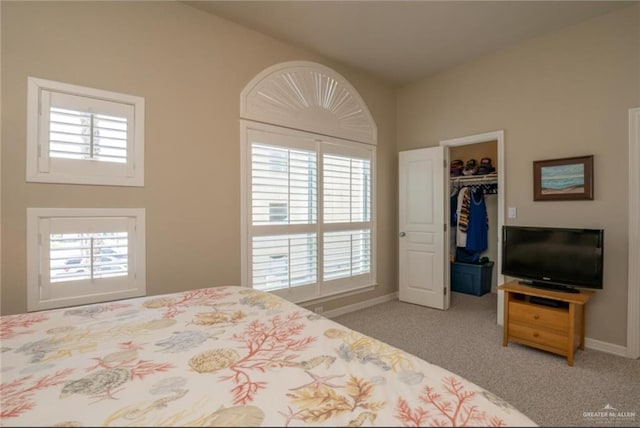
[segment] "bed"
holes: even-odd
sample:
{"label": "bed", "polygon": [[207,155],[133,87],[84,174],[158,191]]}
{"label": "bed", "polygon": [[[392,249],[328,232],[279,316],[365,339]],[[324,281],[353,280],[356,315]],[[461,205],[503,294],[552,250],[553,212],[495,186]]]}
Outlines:
{"label": "bed", "polygon": [[7,426],[300,426],[535,426],[534,422],[500,398],[457,375],[375,339],[359,333],[269,293],[229,285],[106,303],[1,317],[1,424]]}

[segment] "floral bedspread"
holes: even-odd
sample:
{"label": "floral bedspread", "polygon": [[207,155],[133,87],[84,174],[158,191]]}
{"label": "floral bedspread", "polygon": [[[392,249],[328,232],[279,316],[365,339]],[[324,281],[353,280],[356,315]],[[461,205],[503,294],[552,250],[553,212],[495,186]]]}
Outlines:
{"label": "floral bedspread", "polygon": [[498,397],[459,376],[370,337],[365,336],[271,294],[240,287],[216,287],[79,307],[1,317],[1,347],[0,424],[7,426],[253,426],[424,426],[535,426],[531,420]]}

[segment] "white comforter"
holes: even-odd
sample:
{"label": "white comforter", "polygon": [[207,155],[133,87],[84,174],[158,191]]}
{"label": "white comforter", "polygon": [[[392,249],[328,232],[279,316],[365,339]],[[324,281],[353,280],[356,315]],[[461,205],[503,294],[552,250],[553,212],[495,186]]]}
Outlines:
{"label": "white comforter", "polygon": [[273,295],[239,287],[217,287],[73,308],[1,317],[2,363],[0,395],[2,425],[54,426],[290,426],[313,425],[336,426],[535,426],[529,418],[496,396],[457,375],[386,344],[342,326]]}

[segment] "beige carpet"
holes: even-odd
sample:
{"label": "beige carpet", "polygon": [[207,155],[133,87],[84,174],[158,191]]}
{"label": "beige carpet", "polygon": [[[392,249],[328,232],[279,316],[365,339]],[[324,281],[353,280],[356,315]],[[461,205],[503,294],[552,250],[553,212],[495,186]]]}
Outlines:
{"label": "beige carpet", "polygon": [[[589,349],[577,351],[574,358],[574,367],[569,367],[564,357],[512,343],[506,347],[502,347],[502,327],[496,324],[497,295],[490,293],[480,297],[453,292],[449,311],[442,311],[397,301],[389,302],[333,318],[337,322],[411,353],[460,375],[505,399],[541,426],[640,426],[640,361]],[[600,416],[603,411],[607,416]]]}

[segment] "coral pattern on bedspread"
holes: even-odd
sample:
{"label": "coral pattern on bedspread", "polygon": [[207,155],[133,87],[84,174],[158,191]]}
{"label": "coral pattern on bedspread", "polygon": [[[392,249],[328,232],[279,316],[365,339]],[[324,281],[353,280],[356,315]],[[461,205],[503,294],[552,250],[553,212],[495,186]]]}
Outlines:
{"label": "coral pattern on bedspread", "polygon": [[186,292],[93,305],[1,317],[1,347],[0,424],[7,426],[305,426],[536,426],[529,418],[496,396],[461,377],[375,339],[356,332],[269,293],[231,286],[200,289]]}

